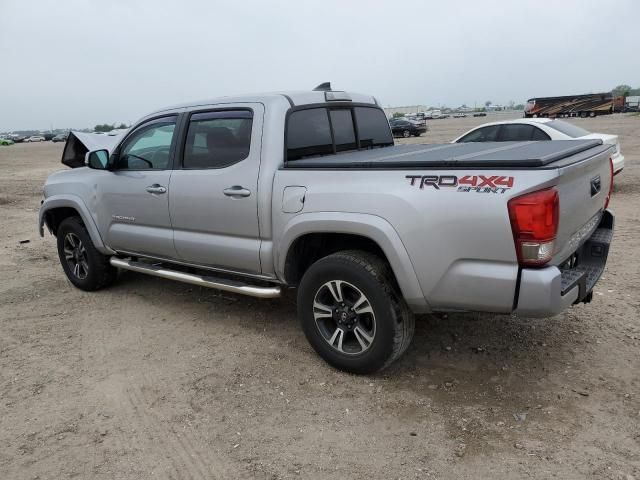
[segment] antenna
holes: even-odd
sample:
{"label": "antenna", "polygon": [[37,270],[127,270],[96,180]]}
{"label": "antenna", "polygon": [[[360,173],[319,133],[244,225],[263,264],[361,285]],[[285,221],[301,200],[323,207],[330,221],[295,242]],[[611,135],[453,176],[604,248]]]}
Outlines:
{"label": "antenna", "polygon": [[323,82],[314,88],[313,91],[331,91],[331,86],[330,82]]}

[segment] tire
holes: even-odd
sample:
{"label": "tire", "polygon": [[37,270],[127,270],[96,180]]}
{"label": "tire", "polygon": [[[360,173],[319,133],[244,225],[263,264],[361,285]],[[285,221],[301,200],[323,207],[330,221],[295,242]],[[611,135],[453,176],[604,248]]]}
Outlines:
{"label": "tire", "polygon": [[298,315],[306,338],[317,353],[328,363],[337,369],[356,374],[368,374],[384,369],[400,357],[407,349],[413,337],[415,326],[415,318],[395,286],[389,265],[378,257],[369,253],[360,251],[343,251],[325,257],[317,261],[306,271],[298,288]]}
{"label": "tire", "polygon": [[405,138],[409,138],[411,135],[410,131],[409,130],[405,130],[402,132],[402,136]]}
{"label": "tire", "polygon": [[84,225],[79,217],[69,217],[61,222],[57,230],[57,244],[59,258],[64,271],[70,282],[79,289],[87,291],[95,291],[107,286],[114,282],[117,277],[117,269],[110,265],[108,256],[103,255],[97,251]]}

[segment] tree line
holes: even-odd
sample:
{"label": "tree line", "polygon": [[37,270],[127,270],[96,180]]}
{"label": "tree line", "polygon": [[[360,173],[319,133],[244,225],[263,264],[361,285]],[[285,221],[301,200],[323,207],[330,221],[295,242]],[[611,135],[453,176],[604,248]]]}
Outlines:
{"label": "tree line", "polygon": [[640,95],[640,88],[632,88],[630,85],[622,84],[615,87],[612,91],[613,96],[621,96],[625,97],[632,96],[636,96]]}
{"label": "tree line", "polygon": [[121,123],[118,127],[114,124],[108,124],[104,123],[106,124],[99,124],[94,127],[94,131],[104,133],[109,132],[115,129],[126,129],[130,127],[124,123]]}

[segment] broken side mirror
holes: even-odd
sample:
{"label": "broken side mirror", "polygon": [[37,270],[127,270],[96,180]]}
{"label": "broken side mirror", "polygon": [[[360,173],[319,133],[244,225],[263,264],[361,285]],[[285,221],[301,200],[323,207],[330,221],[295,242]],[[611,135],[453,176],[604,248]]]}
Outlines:
{"label": "broken side mirror", "polygon": [[86,153],[85,158],[85,165],[92,169],[107,170],[108,168],[109,154],[108,150],[104,149],[99,149],[101,150],[90,151]]}

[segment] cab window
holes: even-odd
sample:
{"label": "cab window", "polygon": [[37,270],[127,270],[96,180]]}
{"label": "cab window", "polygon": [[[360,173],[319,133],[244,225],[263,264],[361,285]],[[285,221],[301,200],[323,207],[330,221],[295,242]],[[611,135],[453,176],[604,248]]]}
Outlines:
{"label": "cab window", "polygon": [[250,152],[252,122],[253,116],[251,111],[247,110],[208,112],[193,114],[190,119],[186,139],[183,158],[183,169],[199,169],[224,168],[239,162],[248,157]]}
{"label": "cab window", "polygon": [[136,129],[124,142],[117,157],[114,167],[119,170],[162,170],[170,168],[170,155],[176,124],[176,116],[152,121]]}

